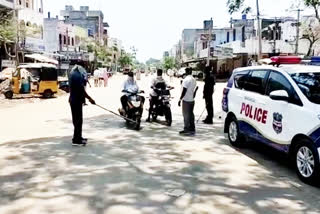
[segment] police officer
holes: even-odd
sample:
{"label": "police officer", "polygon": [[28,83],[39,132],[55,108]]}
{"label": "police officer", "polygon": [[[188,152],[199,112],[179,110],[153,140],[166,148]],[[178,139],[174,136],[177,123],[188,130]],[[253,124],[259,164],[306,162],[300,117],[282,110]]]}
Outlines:
{"label": "police officer", "polygon": [[72,143],[73,146],[85,146],[88,140],[82,137],[83,113],[83,105],[85,101],[86,97],[90,102],[90,103],[95,104],[95,101],[86,93],[85,86],[86,82],[85,75],[86,71],[83,67],[79,65],[76,65],[72,68],[71,72],[69,76],[69,81],[70,93],[69,102],[71,107],[73,126],[74,124],[74,133]]}
{"label": "police officer", "polygon": [[207,111],[207,116],[205,120],[203,120],[203,123],[208,124],[213,124],[214,111],[213,104],[213,96],[215,83],[215,79],[210,67],[206,67],[205,70],[205,77],[204,82],[205,82],[203,94],[203,99],[204,97]]}

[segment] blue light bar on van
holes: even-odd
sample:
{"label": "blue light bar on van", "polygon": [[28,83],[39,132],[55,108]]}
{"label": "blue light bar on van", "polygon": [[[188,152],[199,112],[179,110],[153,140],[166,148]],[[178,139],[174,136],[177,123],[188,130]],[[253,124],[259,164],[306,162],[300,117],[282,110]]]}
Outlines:
{"label": "blue light bar on van", "polygon": [[311,58],[311,60],[310,64],[313,65],[320,65],[320,57],[319,56],[315,56]]}

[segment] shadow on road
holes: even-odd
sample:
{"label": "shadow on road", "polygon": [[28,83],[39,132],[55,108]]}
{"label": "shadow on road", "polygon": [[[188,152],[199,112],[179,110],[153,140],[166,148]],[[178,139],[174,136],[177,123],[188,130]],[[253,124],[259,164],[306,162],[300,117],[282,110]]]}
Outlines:
{"label": "shadow on road", "polygon": [[[109,115],[91,118],[86,121],[85,131],[90,138],[88,147],[71,147],[71,136],[37,139],[26,141],[6,143],[0,146],[1,151],[0,160],[1,171],[0,176],[0,213],[13,213],[17,214],[27,212],[47,213],[51,212],[74,213],[219,213],[294,213],[319,212],[319,205],[315,198],[320,192],[305,185],[295,186],[287,181],[293,178],[283,177],[281,170],[287,167],[280,162],[273,163],[271,154],[262,155],[260,149],[252,149],[236,150],[230,147],[222,132],[222,123],[213,126],[199,125],[196,137],[184,137],[177,134],[183,123],[175,123],[172,127],[168,128],[158,124],[143,124],[143,129],[139,132],[126,129],[123,121]],[[187,192],[179,198],[168,196],[165,192],[172,189],[181,189]],[[69,124],[69,119],[63,122]],[[285,169],[291,175],[291,170]]]}

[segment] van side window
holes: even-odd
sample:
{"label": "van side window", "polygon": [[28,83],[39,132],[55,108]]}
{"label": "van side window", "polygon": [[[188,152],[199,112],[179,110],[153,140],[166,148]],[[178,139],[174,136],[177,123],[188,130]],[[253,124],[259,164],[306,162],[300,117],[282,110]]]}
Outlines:
{"label": "van side window", "polygon": [[271,92],[279,90],[284,90],[288,93],[289,97],[289,102],[295,104],[302,106],[302,103],[299,97],[290,83],[283,75],[277,72],[271,72],[269,78],[267,89],[267,95],[269,96]]}
{"label": "van side window", "polygon": [[248,76],[245,81],[244,88],[245,90],[255,92],[264,95],[265,93],[266,78],[269,72],[268,70],[253,70]]}
{"label": "van side window", "polygon": [[235,86],[235,87],[239,89],[243,89],[244,87],[244,85],[249,73],[249,71],[243,71],[245,72],[240,72],[236,74],[234,78]]}

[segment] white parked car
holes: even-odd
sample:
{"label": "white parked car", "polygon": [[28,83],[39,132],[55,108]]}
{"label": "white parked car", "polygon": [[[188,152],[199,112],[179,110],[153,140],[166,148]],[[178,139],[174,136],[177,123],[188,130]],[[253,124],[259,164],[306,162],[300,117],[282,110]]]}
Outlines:
{"label": "white parked car", "polygon": [[237,146],[243,146],[249,138],[259,142],[264,143],[278,150],[287,154],[293,160],[297,173],[301,180],[307,183],[314,183],[320,176],[320,79],[320,67],[316,66],[291,65],[277,67],[269,66],[251,67],[236,69],[230,79],[223,93],[222,108],[227,113],[225,121],[225,130],[232,145]]}

